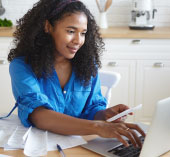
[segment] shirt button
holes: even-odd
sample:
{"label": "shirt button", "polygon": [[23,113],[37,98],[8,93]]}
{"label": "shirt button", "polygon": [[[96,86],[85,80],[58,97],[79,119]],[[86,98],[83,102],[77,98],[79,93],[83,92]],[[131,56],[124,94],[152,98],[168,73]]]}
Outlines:
{"label": "shirt button", "polygon": [[63,91],[64,94],[66,94],[66,91]]}

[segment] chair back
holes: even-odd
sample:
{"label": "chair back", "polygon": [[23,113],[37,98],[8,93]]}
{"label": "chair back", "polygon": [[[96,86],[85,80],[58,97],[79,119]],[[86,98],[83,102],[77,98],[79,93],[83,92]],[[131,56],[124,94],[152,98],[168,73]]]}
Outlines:
{"label": "chair back", "polygon": [[119,73],[115,72],[106,71],[100,70],[99,73],[100,80],[101,84],[101,86],[106,87],[106,91],[105,96],[107,100],[108,104],[107,102],[107,108],[110,103],[111,97],[112,88],[116,87],[120,80],[121,76]]}

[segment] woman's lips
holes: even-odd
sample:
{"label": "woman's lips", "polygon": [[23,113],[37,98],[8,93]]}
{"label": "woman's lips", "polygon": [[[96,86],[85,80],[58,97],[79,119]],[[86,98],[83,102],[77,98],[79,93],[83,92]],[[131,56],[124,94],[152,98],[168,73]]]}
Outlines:
{"label": "woman's lips", "polygon": [[78,48],[68,47],[68,49],[69,49],[71,53],[76,53],[78,50]]}

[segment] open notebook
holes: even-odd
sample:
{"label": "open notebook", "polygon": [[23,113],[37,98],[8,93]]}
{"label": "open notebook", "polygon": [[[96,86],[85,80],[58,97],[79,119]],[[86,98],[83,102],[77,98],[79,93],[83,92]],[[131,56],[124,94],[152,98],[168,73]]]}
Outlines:
{"label": "open notebook", "polygon": [[[83,147],[105,156],[110,157],[118,157],[116,156],[130,157],[134,156],[139,157],[137,156],[144,157],[157,157],[170,150],[170,121],[169,123],[170,117],[170,97],[159,101],[156,105],[156,107],[155,111],[153,115],[151,124],[147,132],[147,136],[145,138],[144,143],[142,149],[136,150],[139,152],[135,154],[137,155],[132,155],[130,151],[128,149],[127,154],[125,154],[121,153],[124,151],[126,153],[126,151],[120,149],[122,148],[120,147],[124,147],[120,142],[115,139],[100,138],[100,137],[90,141],[86,144],[82,145]],[[147,128],[144,124],[140,124],[143,129],[146,130]],[[119,149],[121,150],[119,154],[120,155],[118,155],[116,151],[114,151],[118,149]]]}

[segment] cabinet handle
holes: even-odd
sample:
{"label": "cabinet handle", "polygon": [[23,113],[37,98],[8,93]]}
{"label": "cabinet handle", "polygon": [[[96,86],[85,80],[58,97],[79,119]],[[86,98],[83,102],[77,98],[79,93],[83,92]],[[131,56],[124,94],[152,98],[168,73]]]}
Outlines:
{"label": "cabinet handle", "polygon": [[6,61],[1,59],[0,61],[0,65],[6,64]]}
{"label": "cabinet handle", "polygon": [[156,67],[164,67],[164,64],[160,62],[157,62],[156,64],[155,62],[153,66]]}
{"label": "cabinet handle", "polygon": [[141,44],[141,40],[139,40],[135,39],[137,40],[132,40],[132,44]]}
{"label": "cabinet handle", "polygon": [[108,65],[113,67],[117,66],[117,62],[109,62]]}

